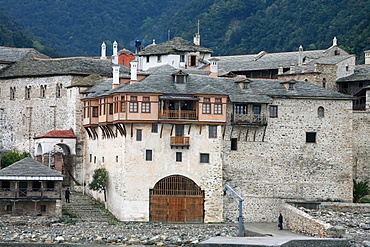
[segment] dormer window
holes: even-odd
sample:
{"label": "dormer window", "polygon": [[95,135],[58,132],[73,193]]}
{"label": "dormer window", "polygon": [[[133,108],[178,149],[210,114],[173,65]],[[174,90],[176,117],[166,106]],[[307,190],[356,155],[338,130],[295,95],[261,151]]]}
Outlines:
{"label": "dormer window", "polygon": [[239,86],[241,89],[250,89],[250,84],[252,81],[248,79],[244,79],[246,80],[238,81],[236,82]]}
{"label": "dormer window", "polygon": [[294,90],[294,83],[289,83],[288,86],[288,90]]}
{"label": "dormer window", "polygon": [[185,84],[187,81],[187,76],[189,75],[180,70],[178,73],[174,74],[173,75],[174,79],[174,83],[177,84]]}
{"label": "dormer window", "polygon": [[280,83],[283,84],[286,89],[289,90],[295,90],[295,84],[298,82],[294,80],[290,80],[290,81]]}
{"label": "dormer window", "polygon": [[250,83],[248,82],[244,82],[243,85],[243,89],[249,89]]}

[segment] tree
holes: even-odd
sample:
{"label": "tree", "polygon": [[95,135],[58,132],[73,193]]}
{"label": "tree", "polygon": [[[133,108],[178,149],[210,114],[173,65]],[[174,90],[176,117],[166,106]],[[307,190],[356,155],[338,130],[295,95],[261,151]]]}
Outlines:
{"label": "tree", "polygon": [[355,178],[353,181],[353,202],[356,203],[360,202],[361,199],[365,196],[369,194],[369,187],[367,181],[364,181],[356,182]]}
{"label": "tree", "polygon": [[89,185],[89,189],[100,192],[104,192],[104,200],[106,203],[106,189],[108,181],[108,173],[106,169],[104,168],[99,168],[94,170],[93,179],[91,183]]}
{"label": "tree", "polygon": [[1,157],[1,168],[4,168],[26,157],[27,157],[31,156],[27,152],[19,153],[16,151],[10,151]]}

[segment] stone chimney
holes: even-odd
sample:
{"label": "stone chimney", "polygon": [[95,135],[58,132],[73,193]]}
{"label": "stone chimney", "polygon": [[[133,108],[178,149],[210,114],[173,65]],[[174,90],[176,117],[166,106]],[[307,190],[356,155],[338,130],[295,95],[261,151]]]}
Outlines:
{"label": "stone chimney", "polygon": [[209,59],[210,65],[210,76],[217,77],[218,77],[218,65],[219,59],[215,58],[211,58]]}
{"label": "stone chimney", "polygon": [[101,46],[101,59],[106,59],[107,58],[106,55],[106,45],[104,41]]}
{"label": "stone chimney", "polygon": [[114,65],[112,66],[113,70],[113,81],[112,88],[115,88],[119,86],[120,85],[119,76],[119,70],[120,66],[118,65]]}
{"label": "stone chimney", "polygon": [[308,72],[307,71],[307,67],[306,63],[303,63],[301,68],[303,69],[301,69],[302,73]]}
{"label": "stone chimney", "polygon": [[118,64],[118,45],[116,41],[115,40],[113,44],[113,48],[112,63],[114,64]]}
{"label": "stone chimney", "polygon": [[303,60],[303,49],[302,44],[299,48],[298,59],[298,66],[302,66]]}
{"label": "stone chimney", "polygon": [[278,67],[278,75],[282,75],[284,71],[283,72],[283,67],[284,66],[280,65]]}
{"label": "stone chimney", "polygon": [[295,74],[296,73],[295,70],[295,66],[296,65],[292,64],[290,66],[290,74]]}
{"label": "stone chimney", "polygon": [[135,60],[134,60],[130,62],[131,68],[131,75],[130,84],[135,83],[133,82],[137,81],[137,68],[138,62]]}
{"label": "stone chimney", "polygon": [[370,64],[370,50],[368,50],[364,52],[365,60],[365,64]]}

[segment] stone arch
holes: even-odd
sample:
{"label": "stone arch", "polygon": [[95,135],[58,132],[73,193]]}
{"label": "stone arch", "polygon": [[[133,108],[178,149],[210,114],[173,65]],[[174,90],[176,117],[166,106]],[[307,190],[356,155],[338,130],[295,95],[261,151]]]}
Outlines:
{"label": "stone arch", "polygon": [[150,204],[149,209],[149,220],[155,222],[178,222],[187,223],[204,222],[204,191],[192,180],[184,176],[178,175],[171,175],[159,180],[155,185],[153,189],[150,189],[150,196],[149,200]]}

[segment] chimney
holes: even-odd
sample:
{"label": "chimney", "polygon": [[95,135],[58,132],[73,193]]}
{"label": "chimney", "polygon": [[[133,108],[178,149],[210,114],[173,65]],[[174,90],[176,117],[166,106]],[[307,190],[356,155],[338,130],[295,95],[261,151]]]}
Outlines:
{"label": "chimney", "polygon": [[137,66],[138,62],[135,60],[134,60],[130,62],[131,68],[131,79],[130,84],[134,83],[134,81],[137,81]]}
{"label": "chimney", "polygon": [[366,65],[370,64],[370,50],[368,50],[364,52],[365,60],[365,64],[368,64]]}
{"label": "chimney", "polygon": [[198,32],[195,34],[194,35],[193,41],[194,45],[199,46],[200,46],[200,39],[199,24],[199,19],[198,22]]}
{"label": "chimney", "polygon": [[113,48],[112,63],[114,64],[118,64],[118,53],[117,55],[118,51],[118,45],[116,41],[115,40],[113,44]]}
{"label": "chimney", "polygon": [[114,65],[112,66],[113,70],[113,83],[112,87],[115,88],[119,86],[120,85],[119,76],[119,70],[120,66],[118,65]]}
{"label": "chimney", "polygon": [[278,75],[284,74],[283,73],[283,67],[284,66],[280,65],[278,67]]}
{"label": "chimney", "polygon": [[290,66],[290,74],[295,74],[295,66],[296,65],[292,64]]}
{"label": "chimney", "polygon": [[318,64],[316,62],[314,65],[314,72],[319,72],[318,69]]}
{"label": "chimney", "polygon": [[215,58],[211,58],[209,59],[210,65],[210,76],[217,77],[218,77],[218,63],[219,59]]}
{"label": "chimney", "polygon": [[106,45],[104,41],[101,46],[101,59],[106,59],[107,58],[106,55]]}
{"label": "chimney", "polygon": [[337,46],[337,38],[335,36],[333,39],[333,45],[331,46]]}
{"label": "chimney", "polygon": [[303,60],[303,49],[302,44],[299,48],[298,59],[298,66],[302,66]]}
{"label": "chimney", "polygon": [[303,63],[302,66],[302,70],[301,68],[302,72],[303,73],[307,72],[307,67],[306,63]]}

